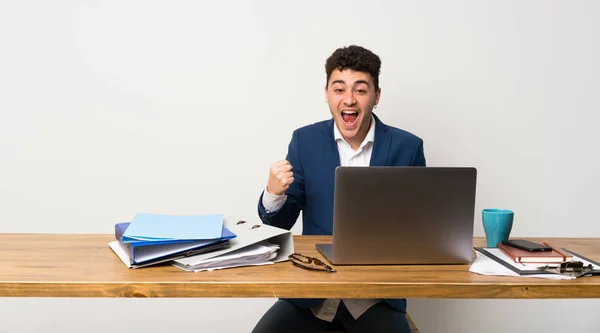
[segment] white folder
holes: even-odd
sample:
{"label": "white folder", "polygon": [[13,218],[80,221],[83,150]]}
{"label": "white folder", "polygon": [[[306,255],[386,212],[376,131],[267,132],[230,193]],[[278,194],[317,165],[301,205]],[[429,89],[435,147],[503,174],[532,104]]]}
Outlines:
{"label": "white folder", "polygon": [[228,247],[221,249],[174,260],[173,264],[178,267],[184,269],[188,268],[190,269],[195,266],[201,264],[207,260],[228,254],[234,251],[240,250],[266,241],[279,246],[276,256],[268,261],[275,262],[279,262],[288,260],[288,256],[294,252],[293,236],[291,231],[276,227],[264,224],[260,221],[252,220],[246,220],[228,219],[226,218],[223,225],[237,236],[230,240]]}

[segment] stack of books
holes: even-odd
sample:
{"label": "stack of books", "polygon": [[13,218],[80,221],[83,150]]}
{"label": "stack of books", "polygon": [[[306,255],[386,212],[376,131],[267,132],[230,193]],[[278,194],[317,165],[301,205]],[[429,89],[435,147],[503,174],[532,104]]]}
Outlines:
{"label": "stack of books", "polygon": [[552,250],[548,251],[530,251],[524,250],[501,243],[498,243],[497,248],[516,263],[529,264],[554,264],[573,260],[573,255],[551,244],[545,242],[541,244],[548,246]]}

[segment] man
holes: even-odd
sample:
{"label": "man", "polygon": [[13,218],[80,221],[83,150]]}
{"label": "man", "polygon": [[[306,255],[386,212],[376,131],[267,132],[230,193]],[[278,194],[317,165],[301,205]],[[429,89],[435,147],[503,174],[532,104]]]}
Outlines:
{"label": "man", "polygon": [[[379,86],[380,58],[365,48],[355,45],[336,50],[325,62],[327,80],[325,88],[325,98],[333,118],[294,130],[286,159],[272,164],[266,189],[260,197],[258,207],[259,216],[264,223],[287,229],[293,228],[301,210],[303,210],[303,235],[331,235],[333,228],[334,169],[339,166],[425,166],[422,140],[411,133],[384,124],[371,111],[377,107],[381,94]],[[411,332],[406,317],[406,299],[385,300],[377,299],[279,299],[264,315],[254,329],[254,333],[289,332],[320,332],[333,325],[342,326],[347,332]]]}

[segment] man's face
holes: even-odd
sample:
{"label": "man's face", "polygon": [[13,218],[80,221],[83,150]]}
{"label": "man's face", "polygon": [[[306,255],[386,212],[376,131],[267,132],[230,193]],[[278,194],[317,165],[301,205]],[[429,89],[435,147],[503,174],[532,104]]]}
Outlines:
{"label": "man's face", "polygon": [[338,128],[345,140],[349,142],[352,146],[358,146],[362,141],[368,132],[370,125],[370,120],[373,107],[379,102],[380,90],[375,91],[373,79],[369,73],[362,72],[346,69],[341,71],[337,69],[332,72],[327,86],[325,89],[326,100],[334,120]]}

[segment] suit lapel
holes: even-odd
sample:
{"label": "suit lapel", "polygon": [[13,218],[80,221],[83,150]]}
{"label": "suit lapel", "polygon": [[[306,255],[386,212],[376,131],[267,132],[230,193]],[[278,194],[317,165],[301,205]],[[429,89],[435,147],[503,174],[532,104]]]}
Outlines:
{"label": "suit lapel", "polygon": [[375,131],[374,144],[371,158],[370,162],[370,166],[385,166],[387,161],[388,156],[391,144],[391,137],[388,132],[387,125],[381,122],[377,116],[374,113],[373,115],[376,122]]}
{"label": "suit lapel", "polygon": [[333,132],[334,120],[332,119],[327,122],[327,126],[323,132],[324,138],[323,142],[324,144],[324,152],[323,156],[325,160],[324,162],[328,169],[332,168],[334,171],[336,167],[340,166],[340,159],[336,141],[335,141]]}

